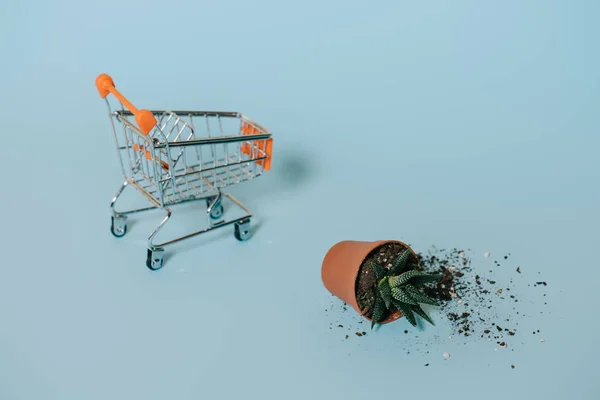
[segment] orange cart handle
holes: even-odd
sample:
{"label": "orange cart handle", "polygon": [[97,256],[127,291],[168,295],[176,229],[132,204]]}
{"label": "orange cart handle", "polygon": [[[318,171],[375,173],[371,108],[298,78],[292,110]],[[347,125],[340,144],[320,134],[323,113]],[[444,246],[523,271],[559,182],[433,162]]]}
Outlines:
{"label": "orange cart handle", "polygon": [[106,74],[99,74],[95,81],[96,86],[99,93],[102,98],[106,98],[109,93],[113,94],[128,110],[132,112],[138,125],[138,126],[144,135],[148,135],[152,130],[156,126],[157,122],[152,112],[144,109],[139,110],[135,107],[117,90],[111,77]]}

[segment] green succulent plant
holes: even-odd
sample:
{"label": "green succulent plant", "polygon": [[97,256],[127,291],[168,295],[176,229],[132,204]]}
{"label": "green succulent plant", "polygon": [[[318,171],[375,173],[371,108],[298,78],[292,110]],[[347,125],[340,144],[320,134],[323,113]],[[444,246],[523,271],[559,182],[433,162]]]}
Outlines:
{"label": "green succulent plant", "polygon": [[408,262],[411,254],[410,248],[406,250],[394,260],[391,268],[386,268],[374,262],[371,263],[377,279],[377,285],[375,289],[375,301],[373,307],[371,328],[383,320],[390,313],[399,310],[414,327],[416,325],[415,313],[433,325],[433,321],[420,306],[420,303],[437,305],[437,301],[420,290],[424,284],[438,280],[444,275],[440,274],[431,274],[418,270],[415,265],[410,266]]}

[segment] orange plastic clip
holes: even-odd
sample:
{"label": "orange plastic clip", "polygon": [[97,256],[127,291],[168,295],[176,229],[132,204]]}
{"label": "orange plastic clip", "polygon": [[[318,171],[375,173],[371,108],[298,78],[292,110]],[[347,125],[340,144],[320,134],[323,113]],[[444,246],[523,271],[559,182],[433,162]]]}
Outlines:
{"label": "orange plastic clip", "polygon": [[[253,146],[255,150],[263,152],[266,154],[266,158],[263,160],[257,160],[256,163],[262,166],[265,170],[269,171],[271,166],[271,162],[273,139],[271,138],[265,141],[261,140],[254,142]],[[259,133],[258,129],[245,121],[243,120],[241,130],[243,135],[253,135]],[[252,146],[248,143],[242,143],[240,149],[243,154],[251,155],[251,150]]]}
{"label": "orange plastic clip", "polygon": [[[264,160],[264,163],[263,167],[266,171],[270,171],[271,167],[272,151],[273,143],[273,139],[271,138],[266,140],[266,148],[265,150],[267,159],[263,160],[258,160],[260,166]],[[265,142],[260,142],[263,143]]]}

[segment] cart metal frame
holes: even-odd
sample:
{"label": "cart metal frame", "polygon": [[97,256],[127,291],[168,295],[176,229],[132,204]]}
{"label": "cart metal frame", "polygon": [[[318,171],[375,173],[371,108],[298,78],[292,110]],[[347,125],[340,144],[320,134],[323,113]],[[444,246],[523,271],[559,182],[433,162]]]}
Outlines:
{"label": "cart metal frame", "polygon": [[[116,237],[123,237],[127,232],[127,219],[129,215],[161,208],[166,214],[147,239],[146,266],[153,271],[163,267],[165,247],[219,228],[234,224],[234,237],[242,242],[250,238],[251,211],[231,195],[223,192],[222,188],[253,179],[270,170],[272,149],[272,133],[239,112],[203,111],[138,110],[117,90],[111,77],[101,73],[96,79],[96,86],[100,95],[106,102],[124,180],[110,203],[111,221],[111,233]],[[203,229],[159,243],[154,242],[156,236],[172,215],[171,206],[199,200],[206,201],[207,227]],[[115,206],[123,192],[128,186],[132,186],[150,202],[151,206],[127,210],[117,210]],[[224,198],[228,200],[243,212],[242,216],[229,219],[224,218]],[[108,98],[109,93],[120,101],[120,109],[113,109]],[[203,135],[199,133],[199,122],[203,122],[206,130]],[[223,126],[224,120],[230,125],[229,132]]]}

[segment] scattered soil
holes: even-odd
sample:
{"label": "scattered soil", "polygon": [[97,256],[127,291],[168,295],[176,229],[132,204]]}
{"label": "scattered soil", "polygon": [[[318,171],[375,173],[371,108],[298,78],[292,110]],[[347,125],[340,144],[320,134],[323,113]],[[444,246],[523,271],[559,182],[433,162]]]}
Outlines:
{"label": "scattered soil", "polygon": [[[453,249],[439,249],[433,246],[424,253],[420,253],[410,259],[409,264],[425,272],[442,274],[442,279],[424,286],[425,293],[438,300],[438,307],[432,307],[429,313],[438,327],[443,325],[440,315],[449,322],[450,336],[437,334],[421,336],[420,329],[403,329],[398,332],[404,332],[401,338],[395,340],[403,346],[407,355],[419,350],[428,355],[433,346],[438,347],[449,341],[461,340],[466,345],[469,341],[484,340],[494,346],[494,351],[513,351],[524,343],[524,334],[527,328],[519,329],[519,322],[527,326],[528,315],[517,308],[520,303],[523,287],[532,286],[538,288],[534,291],[546,299],[545,287],[549,284],[538,276],[527,285],[528,276],[527,271],[516,265],[510,269],[521,282],[519,286],[513,286],[513,278],[505,276],[501,279],[494,277],[494,268],[503,269],[506,265],[502,266],[487,253],[474,264],[471,250]],[[374,250],[361,266],[357,279],[356,291],[358,303],[362,310],[368,309],[374,304],[376,285],[376,277],[370,263],[374,261],[383,267],[390,268],[395,260],[407,248],[397,243],[388,243]],[[331,323],[330,328],[337,326],[345,331],[345,338],[354,331],[357,338],[367,334],[357,328],[370,324],[368,320],[357,314],[353,316],[356,327],[348,327],[353,323]],[[340,307],[342,313],[348,310],[345,304],[341,305],[332,294],[332,307]],[[497,256],[506,264],[512,262],[509,254]],[[536,341],[542,342],[540,330],[534,329],[533,334]],[[431,327],[417,318],[421,326]],[[537,304],[547,307],[547,303],[543,301]],[[511,311],[506,310],[507,301],[510,305]],[[370,317],[370,310],[364,314]],[[506,305],[500,308],[502,301]],[[524,300],[530,300],[530,295]]]}
{"label": "scattered soil", "polygon": [[[364,315],[370,318],[372,315],[372,310],[375,300],[375,290],[377,290],[377,280],[373,269],[370,263],[374,262],[387,269],[391,268],[394,261],[408,248],[398,243],[387,243],[373,250],[364,260],[359,270],[357,278],[356,291],[357,301],[361,310],[366,311]],[[413,265],[413,270],[420,260],[412,254],[408,261],[409,266]],[[384,318],[389,317],[389,312]],[[395,311],[392,306],[392,312]]]}
{"label": "scattered soil", "polygon": [[[495,279],[485,279],[478,274],[474,274],[470,258],[467,251],[455,248],[450,250],[438,249],[434,247],[425,255],[419,254],[422,270],[433,273],[443,272],[443,278],[438,282],[428,285],[424,292],[440,301],[440,308],[452,324],[454,333],[466,337],[474,335],[491,340],[503,338],[505,331],[511,336],[516,335],[517,329],[513,328],[504,328],[498,324],[500,318],[495,314],[493,304],[507,298],[501,295],[506,291],[510,291],[510,287],[502,288],[496,288],[499,284]],[[510,301],[518,302],[515,294],[509,296]],[[510,324],[510,318],[504,318],[502,325]],[[499,265],[498,261],[494,261],[495,265]],[[508,255],[502,258],[507,259]]]}

